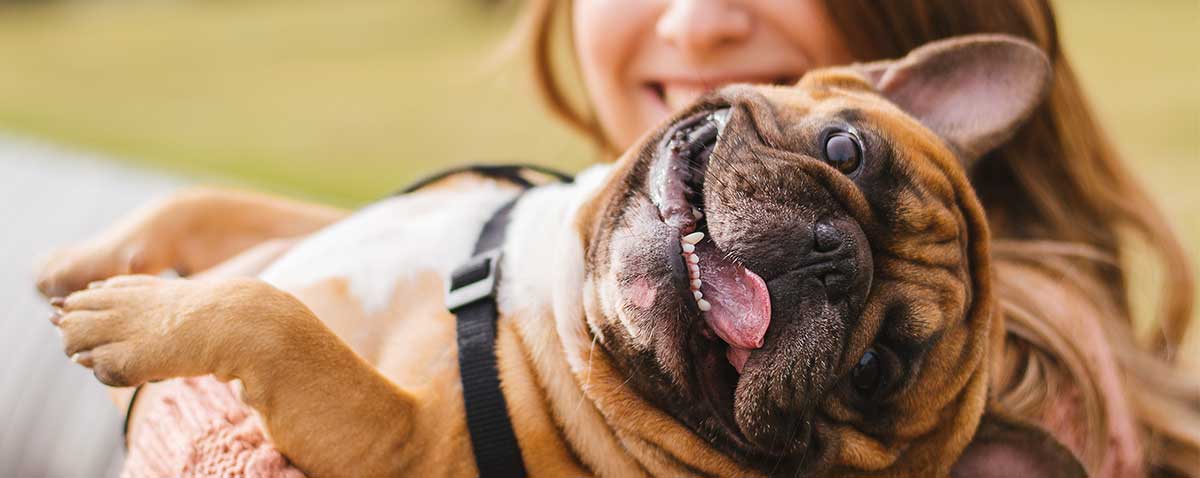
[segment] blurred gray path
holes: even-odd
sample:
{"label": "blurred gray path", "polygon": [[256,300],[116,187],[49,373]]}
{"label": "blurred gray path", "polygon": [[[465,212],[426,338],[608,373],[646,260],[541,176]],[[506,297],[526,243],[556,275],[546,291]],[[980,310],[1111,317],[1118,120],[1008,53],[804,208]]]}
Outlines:
{"label": "blurred gray path", "polygon": [[93,379],[90,372],[67,361],[59,347],[59,336],[47,320],[50,309],[33,290],[32,267],[37,257],[56,247],[88,237],[141,203],[176,188],[181,182],[116,166],[102,158],[41,143],[0,135],[0,256],[0,450],[0,477],[94,477],[113,476],[121,460],[120,436],[121,414],[114,408],[100,384]]}

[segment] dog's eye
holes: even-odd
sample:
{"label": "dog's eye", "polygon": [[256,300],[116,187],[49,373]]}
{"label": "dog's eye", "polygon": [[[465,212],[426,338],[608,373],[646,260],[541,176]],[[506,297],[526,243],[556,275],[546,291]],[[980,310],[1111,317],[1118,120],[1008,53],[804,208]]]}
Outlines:
{"label": "dog's eye", "polygon": [[850,132],[834,132],[827,136],[823,151],[824,161],[844,174],[849,175],[857,171],[863,162],[861,144]]}
{"label": "dog's eye", "polygon": [[885,376],[883,358],[879,353],[873,348],[866,351],[852,370],[850,378],[851,383],[856,391],[861,397],[868,398],[874,397],[882,386]]}

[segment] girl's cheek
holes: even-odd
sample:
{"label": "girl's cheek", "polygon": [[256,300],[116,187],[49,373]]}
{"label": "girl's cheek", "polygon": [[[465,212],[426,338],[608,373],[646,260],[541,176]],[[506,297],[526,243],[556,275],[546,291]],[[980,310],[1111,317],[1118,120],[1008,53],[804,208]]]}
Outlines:
{"label": "girl's cheek", "polygon": [[653,0],[576,0],[573,5],[571,21],[575,51],[587,94],[601,124],[618,145],[623,145],[624,130],[636,127],[635,104],[637,89],[629,77],[628,66],[639,55],[641,47],[653,40],[654,27],[665,2]]}

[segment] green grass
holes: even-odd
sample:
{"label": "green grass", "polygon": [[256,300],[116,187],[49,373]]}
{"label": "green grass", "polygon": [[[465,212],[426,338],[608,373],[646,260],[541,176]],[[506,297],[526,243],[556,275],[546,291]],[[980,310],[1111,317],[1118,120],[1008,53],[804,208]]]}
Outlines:
{"label": "green grass", "polygon": [[[479,161],[530,161],[575,171],[595,158],[584,144],[541,112],[519,63],[489,66],[512,19],[512,8],[493,10],[482,0],[447,0],[430,2],[279,0],[236,1],[150,1],[64,2],[0,9],[0,129],[107,153],[139,165],[351,205],[374,199],[425,173],[450,164]],[[1141,2],[1110,0],[1065,0],[1056,2],[1065,43],[1097,111],[1131,165],[1177,225],[1194,256],[1200,250],[1200,66],[1200,4],[1192,0]],[[1142,301],[1153,295],[1154,287],[1137,288]]]}
{"label": "green grass", "polygon": [[576,170],[591,159],[584,146],[540,112],[517,64],[485,67],[507,29],[512,12],[488,10],[471,1],[411,2],[373,1],[335,2],[274,0],[239,2],[78,2],[0,12],[0,128],[110,153],[138,164],[308,195],[343,204],[356,204],[381,196],[421,174],[453,162],[532,160]]}

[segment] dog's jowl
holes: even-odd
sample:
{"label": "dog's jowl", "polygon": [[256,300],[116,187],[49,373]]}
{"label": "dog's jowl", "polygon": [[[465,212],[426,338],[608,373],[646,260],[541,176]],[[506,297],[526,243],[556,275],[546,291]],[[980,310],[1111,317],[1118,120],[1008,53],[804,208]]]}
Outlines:
{"label": "dog's jowl", "polygon": [[[1001,327],[992,308],[986,217],[965,176],[970,163],[1005,140],[1041,100],[1051,76],[1046,58],[1033,45],[1002,36],[974,36],[929,44],[900,60],[813,71],[792,87],[734,85],[710,94],[660,127],[613,165],[589,169],[573,183],[541,185],[520,196],[508,225],[497,300],[500,313],[496,346],[501,384],[526,469],[534,476],[1082,476],[1082,468],[1049,434],[999,411],[988,399],[990,347]],[[67,297],[58,320],[68,352],[108,384],[127,385],[180,376],[212,374],[244,383],[246,401],[262,415],[274,442],[298,467],[315,476],[476,476],[455,355],[455,317],[446,312],[442,284],[451,269],[468,258],[477,233],[494,211],[521,191],[502,182],[468,174],[440,180],[415,193],[381,201],[293,247],[255,278],[191,280],[123,276]]]}

